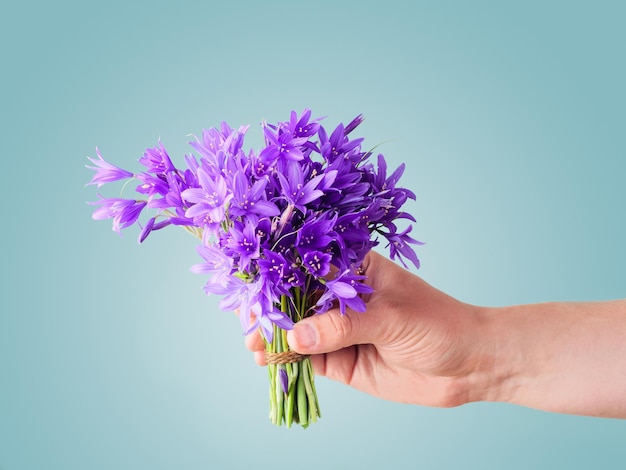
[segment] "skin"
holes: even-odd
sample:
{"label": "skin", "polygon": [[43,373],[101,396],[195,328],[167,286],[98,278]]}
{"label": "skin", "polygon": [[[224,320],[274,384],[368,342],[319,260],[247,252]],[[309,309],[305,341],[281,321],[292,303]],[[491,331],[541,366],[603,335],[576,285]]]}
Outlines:
{"label": "skin", "polygon": [[[366,297],[367,313],[359,313],[349,310],[342,316],[337,309],[301,320],[287,336],[290,347],[297,352],[310,355],[316,374],[338,381],[377,397],[398,402],[441,407],[451,407],[478,401],[506,402],[554,412],[607,417],[626,418],[626,301],[575,303],[548,303],[495,308],[480,307],[461,302],[438,290],[400,266],[375,252],[370,252],[363,265],[374,293]],[[258,365],[265,365],[263,340],[257,332],[246,337],[246,345],[254,354]]]}

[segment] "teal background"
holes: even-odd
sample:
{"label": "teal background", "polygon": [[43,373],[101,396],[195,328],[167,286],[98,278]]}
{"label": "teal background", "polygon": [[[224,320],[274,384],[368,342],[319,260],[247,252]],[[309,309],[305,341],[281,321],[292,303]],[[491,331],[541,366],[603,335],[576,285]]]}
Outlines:
{"label": "teal background", "polygon": [[2,276],[0,302],[0,470],[41,469],[412,468],[625,468],[626,421],[552,414],[505,404],[473,404],[454,409],[432,409],[380,401],[320,377],[317,384],[324,418],[307,430],[274,428],[267,419],[267,377],[244,347],[237,318],[216,309],[217,301],[202,294],[204,279],[187,270],[197,261],[194,238],[175,230],[158,233],[139,247],[134,227],[119,238],[108,223],[90,220],[96,188],[84,186],[92,174],[83,167],[98,145],[105,159],[135,171],[143,150],[161,140],[178,164],[187,150],[188,135],[219,123],[252,124],[246,149],[260,143],[259,121],[287,120],[290,110],[309,107],[331,127],[362,112],[367,118],[359,132],[371,146],[379,143],[392,167],[407,162],[403,183],[419,196],[408,209],[417,216],[415,235],[427,244],[419,249],[423,279],[462,300],[481,305],[504,305],[552,300],[596,300],[626,296],[625,202],[626,4],[620,1],[428,2],[286,2],[271,0],[263,2],[6,2],[0,8],[0,153],[2,161]]}

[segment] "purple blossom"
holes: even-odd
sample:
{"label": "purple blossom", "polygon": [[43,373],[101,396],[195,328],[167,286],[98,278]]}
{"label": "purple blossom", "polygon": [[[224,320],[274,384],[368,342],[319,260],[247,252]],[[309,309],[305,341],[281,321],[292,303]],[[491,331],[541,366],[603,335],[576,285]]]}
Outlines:
{"label": "purple blossom", "polygon": [[[148,235],[170,225],[183,226],[201,239],[198,252],[203,261],[191,267],[191,271],[209,277],[203,289],[207,294],[221,296],[220,309],[238,310],[244,334],[259,328],[266,340],[272,341],[275,326],[289,330],[298,318],[315,312],[322,313],[337,303],[342,314],[348,308],[358,311],[366,310],[361,295],[372,291],[353,270],[382,238],[387,239],[391,258],[411,262],[419,268],[419,260],[412,246],[422,244],[410,236],[411,226],[404,228],[399,223],[416,220],[402,209],[407,199],[416,199],[413,192],[398,185],[405,168],[403,163],[389,175],[385,158],[379,154],[375,165],[367,161],[372,154],[361,150],[362,138],[352,138],[352,134],[364,119],[361,114],[346,125],[339,124],[329,133],[307,108],[300,115],[292,110],[288,121],[261,125],[266,144],[258,151],[244,152],[243,148],[247,125],[234,129],[224,122],[219,128],[206,129],[189,144],[194,152],[183,157],[187,168],[177,169],[161,142],[145,151],[138,161],[146,171],[134,174],[104,161],[96,148],[97,159],[88,159],[95,165],[86,167],[96,172],[89,184],[100,186],[107,183],[130,178],[139,180],[135,190],[142,198],[99,198],[93,215],[95,219],[113,218],[113,229],[118,232],[137,222],[140,228],[139,241],[143,242]],[[152,211],[145,222],[138,220],[144,212]],[[295,301],[294,295],[304,301],[305,312],[299,312],[303,304]],[[290,299],[285,310],[282,295]],[[289,386],[281,374],[283,388]]]}
{"label": "purple blossom", "polygon": [[251,214],[268,217],[279,215],[279,209],[275,204],[262,198],[267,194],[264,191],[268,181],[265,179],[260,179],[256,181],[251,185],[247,176],[243,172],[239,172],[234,175],[233,182],[233,198],[229,208],[229,213],[235,217],[245,216]]}
{"label": "purple blossom", "polygon": [[169,190],[169,186],[166,178],[162,175],[154,175],[146,172],[136,175],[137,180],[141,183],[135,188],[138,193],[147,195],[151,197],[158,195],[165,195]]}
{"label": "purple blossom", "polygon": [[238,265],[240,271],[246,270],[253,259],[258,259],[260,255],[260,241],[256,231],[256,224],[252,221],[248,220],[242,224],[236,224],[229,230],[230,240],[227,245],[233,254],[238,257],[239,261]]}
{"label": "purple blossom", "polygon": [[304,254],[308,251],[312,251],[323,250],[334,240],[330,235],[336,219],[329,220],[321,217],[307,220],[298,231],[295,244],[300,252]]}
{"label": "purple blossom", "polygon": [[317,122],[310,122],[311,113],[311,109],[305,109],[299,118],[295,111],[291,111],[290,119],[288,126],[289,131],[296,137],[310,137],[316,134],[320,128],[320,124]]}
{"label": "purple blossom", "polygon": [[397,256],[404,266],[408,268],[403,258],[410,260],[419,270],[420,262],[415,252],[409,244],[413,244],[422,245],[423,243],[409,236],[408,234],[412,229],[411,225],[403,231],[399,233],[384,234],[389,241],[390,256],[392,260]]}
{"label": "purple blossom", "polygon": [[248,126],[242,126],[237,131],[233,131],[227,123],[222,122],[220,129],[212,128],[203,130],[201,141],[197,137],[195,141],[190,142],[190,146],[196,150],[210,165],[218,169],[222,168],[223,160],[229,155],[234,155],[240,152],[243,142],[243,138],[247,130]]}
{"label": "purple blossom", "polygon": [[331,254],[318,251],[312,251],[306,253],[303,258],[303,265],[308,273],[317,278],[323,278],[330,272],[330,263],[332,259]]}
{"label": "purple blossom", "polygon": [[271,342],[273,338],[273,327],[275,325],[285,330],[289,330],[293,329],[294,321],[285,313],[276,309],[263,310],[253,309],[253,313],[256,313],[257,324],[260,328],[266,341]]}
{"label": "purple blossom", "polygon": [[300,147],[309,139],[306,137],[297,137],[291,132],[287,131],[282,128],[274,129],[272,127],[265,125],[263,131],[268,145],[263,149],[259,155],[259,159],[267,165],[271,166],[279,159],[290,161],[299,161],[303,159],[304,155]]}
{"label": "purple blossom", "polygon": [[163,146],[160,141],[156,147],[146,149],[143,155],[139,160],[139,163],[146,167],[148,172],[157,174],[175,170],[175,168],[166,150]]}
{"label": "purple blossom", "polygon": [[219,303],[220,310],[229,311],[239,310],[239,316],[244,334],[249,334],[259,325],[258,318],[253,317],[253,310],[258,310],[258,298],[261,288],[261,284],[257,282],[248,282],[237,276],[228,276],[223,279],[223,282],[210,282],[205,285],[205,293],[210,294],[222,295],[222,297]]}
{"label": "purple blossom", "polygon": [[285,369],[280,367],[279,372],[279,378],[281,386],[283,393],[288,393],[288,375]]}
{"label": "purple blossom", "polygon": [[226,279],[231,275],[233,262],[232,258],[226,255],[222,250],[215,246],[211,245],[200,245],[196,248],[198,253],[206,262],[196,264],[191,267],[190,271],[197,274],[210,275],[209,283],[223,285]]}
{"label": "purple blossom", "polygon": [[134,175],[130,172],[107,162],[103,159],[98,149],[96,148],[97,159],[87,157],[95,166],[90,166],[86,165],[87,168],[96,172],[92,178],[88,185],[95,185],[99,188],[104,184],[124,179],[132,178]]}
{"label": "purple blossom", "polygon": [[99,195],[99,200],[89,204],[101,206],[92,213],[93,220],[101,220],[109,218],[113,218],[113,230],[119,233],[121,229],[125,228],[135,223],[138,219],[142,211],[146,205],[146,201],[117,198],[104,198]]}
{"label": "purple blossom", "polygon": [[334,161],[339,157],[349,161],[354,164],[361,159],[361,155],[358,149],[363,139],[357,139],[350,141],[347,137],[347,133],[343,125],[339,124],[335,129],[329,138],[327,138],[325,132],[320,134],[320,140],[321,144],[320,149],[321,154],[330,162]]}
{"label": "purple blossom", "polygon": [[344,135],[347,135],[346,136],[353,131],[363,122],[364,118],[362,114],[360,114],[354,118],[345,128],[344,131]]}
{"label": "purple blossom", "polygon": [[298,163],[289,161],[285,164],[286,169],[285,174],[277,173],[278,178],[282,189],[282,195],[286,198],[289,203],[303,212],[305,212],[305,206],[323,196],[324,192],[316,188],[324,180],[324,175],[318,175],[305,182],[302,168]]}
{"label": "purple blossom", "polygon": [[367,226],[360,224],[362,218],[359,213],[348,213],[339,217],[334,225],[332,235],[342,249],[346,249],[348,246],[365,243],[370,240],[370,231]]}
{"label": "purple blossom", "polygon": [[[175,210],[178,216],[182,216],[186,213],[187,204],[183,201],[182,192],[190,188],[191,190],[189,182],[182,178],[180,174],[173,172],[168,172],[166,175],[166,179],[168,190],[161,199],[153,199],[148,203],[149,207],[161,209],[171,209]],[[196,184],[194,179],[191,184]]]}
{"label": "purple blossom", "polygon": [[156,217],[151,217],[142,229],[138,238],[139,243],[143,243],[147,237],[151,232],[159,230],[168,226],[172,224],[171,220],[169,218],[165,220],[159,221],[161,222],[156,222]]}
{"label": "purple blossom", "polygon": [[213,227],[220,224],[225,217],[226,205],[232,198],[232,192],[229,191],[226,180],[221,175],[211,178],[207,171],[202,168],[198,168],[198,178],[200,187],[196,188],[188,188],[181,193],[181,197],[187,202],[191,204],[185,213],[185,217],[193,218],[195,226],[202,227]]}
{"label": "purple blossom", "polygon": [[258,260],[259,271],[261,278],[265,280],[271,289],[275,288],[279,294],[287,294],[289,290],[284,288],[285,275],[290,272],[290,266],[283,254],[268,250],[264,250],[264,258]]}
{"label": "purple blossom", "polygon": [[323,312],[329,309],[333,301],[338,301],[341,314],[345,314],[346,308],[350,308],[355,311],[360,312],[365,312],[365,303],[358,295],[373,292],[372,288],[361,282],[366,276],[352,274],[350,270],[346,270],[334,279],[326,282],[326,291],[319,299],[316,305],[319,307],[318,312]]}

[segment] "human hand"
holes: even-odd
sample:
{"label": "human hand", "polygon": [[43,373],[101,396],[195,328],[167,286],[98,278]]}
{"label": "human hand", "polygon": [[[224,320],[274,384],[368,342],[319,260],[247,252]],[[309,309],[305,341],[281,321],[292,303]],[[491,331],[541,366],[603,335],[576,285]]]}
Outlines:
{"label": "human hand", "polygon": [[[369,252],[363,264],[368,283],[375,291],[364,297],[368,310],[362,314],[348,309],[344,316],[336,309],[301,320],[287,336],[290,347],[297,352],[310,355],[316,374],[344,383],[374,396],[398,402],[449,407],[477,400],[475,381],[485,367],[479,354],[480,340],[477,336],[481,322],[479,309],[456,300],[432,287],[418,277],[375,252]],[[246,346],[254,352],[258,365],[265,365],[264,343],[260,335],[256,332],[246,337]]]}

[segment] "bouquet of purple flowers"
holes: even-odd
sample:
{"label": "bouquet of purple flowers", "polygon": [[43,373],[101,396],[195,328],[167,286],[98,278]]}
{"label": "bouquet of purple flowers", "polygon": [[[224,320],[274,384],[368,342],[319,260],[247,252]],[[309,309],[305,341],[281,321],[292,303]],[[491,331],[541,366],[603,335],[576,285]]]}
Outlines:
{"label": "bouquet of purple flowers", "polygon": [[[270,418],[275,425],[298,423],[305,427],[321,416],[310,359],[289,350],[285,332],[304,317],[325,312],[334,305],[338,305],[342,314],[349,308],[362,313],[366,306],[360,295],[371,292],[360,267],[365,255],[383,238],[387,240],[391,259],[398,257],[404,265],[407,259],[419,268],[419,260],[410,244],[421,244],[409,235],[411,226],[401,230],[396,223],[399,219],[416,220],[401,208],[408,198],[416,198],[412,191],[396,186],[404,170],[404,163],[388,176],[385,158],[379,153],[376,165],[368,161],[373,151],[361,151],[362,138],[351,139],[350,135],[363,120],[359,115],[346,126],[339,124],[329,135],[318,119],[312,120],[310,109],[299,115],[291,111],[290,121],[262,125],[265,147],[258,152],[242,150],[247,126],[234,130],[226,124],[206,130],[190,144],[197,154],[185,155],[186,169],[176,169],[163,145],[147,149],[138,162],[146,169],[139,173],[133,173],[106,162],[96,149],[97,158],[89,158],[95,173],[89,184],[98,185],[123,180],[137,179],[136,198],[104,198],[98,194],[93,219],[113,218],[113,229],[117,232],[136,223],[141,226],[140,243],[153,232],[171,225],[183,227],[201,240],[197,250],[204,261],[191,267],[192,272],[208,275],[205,292],[221,296],[220,308],[229,311],[238,310],[244,334],[259,330],[265,341],[270,384]],[[152,212],[144,222],[138,222],[143,212]]]}

